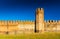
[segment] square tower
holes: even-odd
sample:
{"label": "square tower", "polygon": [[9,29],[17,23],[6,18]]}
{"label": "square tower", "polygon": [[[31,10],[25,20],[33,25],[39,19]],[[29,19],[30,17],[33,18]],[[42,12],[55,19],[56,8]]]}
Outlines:
{"label": "square tower", "polygon": [[44,32],[44,9],[42,8],[38,8],[36,11],[36,32]]}

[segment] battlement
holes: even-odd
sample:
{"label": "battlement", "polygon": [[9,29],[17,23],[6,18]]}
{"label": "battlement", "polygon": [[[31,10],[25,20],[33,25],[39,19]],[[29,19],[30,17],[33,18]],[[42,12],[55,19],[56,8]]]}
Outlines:
{"label": "battlement", "polygon": [[43,8],[38,8],[35,10],[39,11],[43,10]]}
{"label": "battlement", "polygon": [[44,12],[44,9],[42,8],[37,8],[36,11],[36,13],[39,13]]}
{"label": "battlement", "polygon": [[60,20],[45,20],[45,22],[47,22],[52,23],[50,22],[54,23],[52,22],[58,22],[56,23],[60,22]]}
{"label": "battlement", "polygon": [[60,20],[45,20],[45,23],[54,24],[60,24]]}
{"label": "battlement", "polygon": [[6,21],[2,20],[0,20],[0,25],[13,25],[24,24],[22,23],[27,24],[33,24],[35,22],[30,20],[29,21],[27,20],[21,21],[23,20],[14,20],[16,21],[10,20]]}
{"label": "battlement", "polygon": [[[36,17],[35,21],[29,20],[10,20],[4,21],[6,20],[0,20],[0,32],[10,32],[8,33],[12,32],[16,32],[17,30],[18,33],[22,32],[35,32],[33,31],[38,32],[51,31],[59,31],[60,29],[60,20],[45,20],[44,22],[44,9],[43,8],[40,8],[36,9]],[[18,31],[19,31],[20,32],[18,32]]]}

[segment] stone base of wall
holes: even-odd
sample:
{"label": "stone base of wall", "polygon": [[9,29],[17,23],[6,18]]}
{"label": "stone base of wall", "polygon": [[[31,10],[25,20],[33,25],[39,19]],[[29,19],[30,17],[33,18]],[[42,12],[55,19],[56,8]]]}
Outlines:
{"label": "stone base of wall", "polygon": [[1,31],[0,34],[18,34],[29,33],[34,33],[34,30],[32,29],[28,30],[21,30],[11,31],[5,32],[7,31]]}

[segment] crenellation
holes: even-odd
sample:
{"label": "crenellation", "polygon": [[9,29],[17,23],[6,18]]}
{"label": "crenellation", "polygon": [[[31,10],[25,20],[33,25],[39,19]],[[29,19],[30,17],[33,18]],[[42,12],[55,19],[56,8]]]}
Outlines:
{"label": "crenellation", "polygon": [[53,32],[54,31],[55,32],[60,31],[60,20],[44,20],[44,9],[43,8],[39,8],[37,9],[36,10],[36,17],[35,21],[29,20],[0,20],[0,31],[3,32],[9,32],[9,33],[13,32],[13,33],[18,31],[18,33],[23,32],[21,33],[28,32],[32,32],[36,33],[33,31],[39,32],[37,33],[44,32]]}

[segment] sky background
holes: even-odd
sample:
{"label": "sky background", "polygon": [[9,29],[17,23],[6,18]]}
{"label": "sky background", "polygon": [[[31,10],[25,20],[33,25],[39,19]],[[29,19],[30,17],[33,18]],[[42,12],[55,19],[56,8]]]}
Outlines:
{"label": "sky background", "polygon": [[60,20],[60,0],[0,0],[0,20],[35,20],[35,10],[39,7],[44,8],[44,19],[47,20]]}

